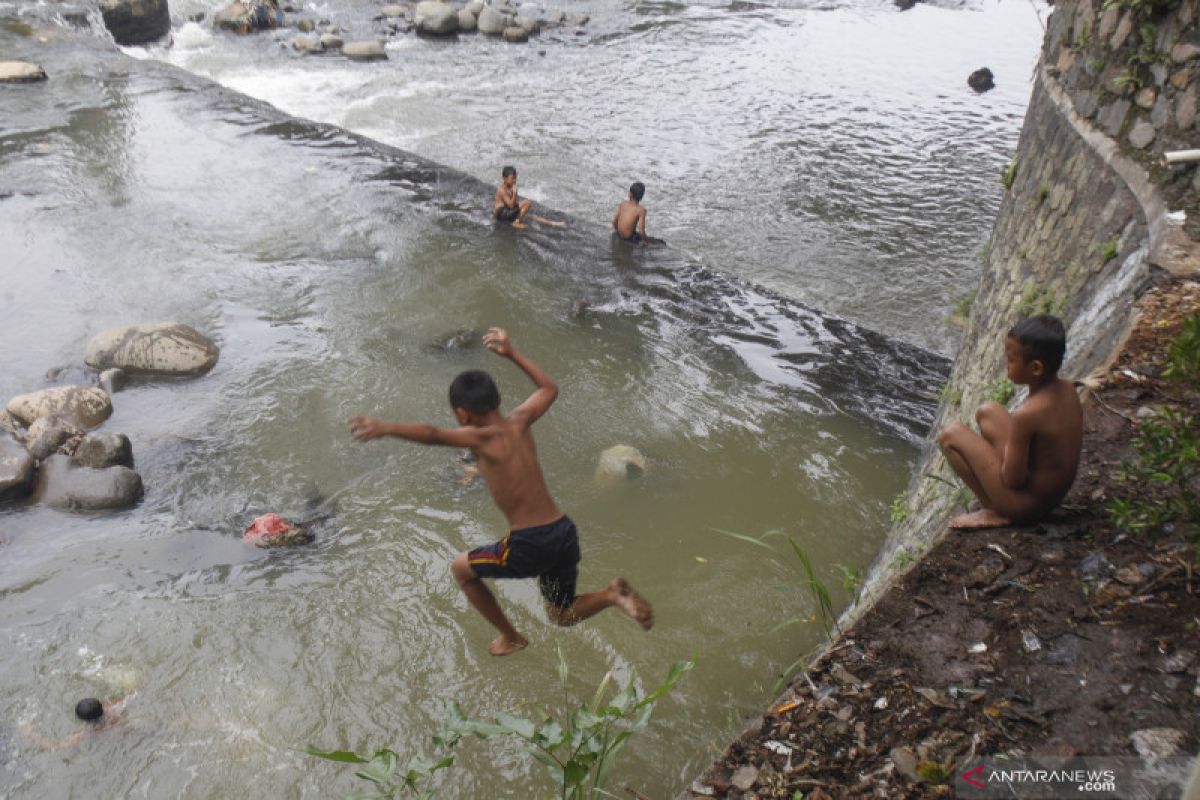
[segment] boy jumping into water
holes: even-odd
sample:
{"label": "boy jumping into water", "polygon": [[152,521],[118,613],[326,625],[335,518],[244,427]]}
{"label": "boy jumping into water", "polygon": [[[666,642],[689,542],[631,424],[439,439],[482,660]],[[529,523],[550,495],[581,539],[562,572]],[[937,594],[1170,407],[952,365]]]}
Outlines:
{"label": "boy jumping into water", "polygon": [[1059,503],[1073,484],[1080,457],[1082,441],[1082,409],[1072,383],[1057,376],[1065,350],[1065,333],[1061,320],[1047,314],[1021,319],[1009,332],[1005,343],[1007,375],[1013,383],[1029,385],[1028,398],[1012,413],[996,402],[985,403],[976,413],[980,434],[955,421],[940,432],[939,441],[948,462],[983,505],[979,511],[957,516],[948,525],[955,529],[979,529],[1032,522],[1042,518]]}
{"label": "boy jumping into water", "polygon": [[653,608],[621,577],[614,578],[605,589],[576,595],[577,566],[581,556],[574,523],[558,509],[545,484],[530,428],[556,400],[559,388],[544,371],[516,350],[503,329],[492,327],[482,339],[488,350],[515,363],[534,383],[536,390],[505,417],[499,412],[500,395],[490,374],[475,370],[463,372],[450,384],[449,399],[460,427],[451,430],[426,424],[386,423],[370,417],[353,417],[348,421],[358,442],[388,435],[424,444],[470,449],[495,503],[506,516],[510,532],[503,540],[457,555],[450,570],[469,601],[501,634],[488,646],[491,655],[506,656],[527,646],[528,640],[514,629],[482,578],[537,578],[549,618],[558,625],[570,626],[615,605],[649,631],[653,623]]}
{"label": "boy jumping into water", "polygon": [[565,227],[565,223],[530,214],[532,201],[520,198],[517,192],[517,172],[514,166],[503,166],[502,171],[502,182],[496,192],[494,199],[493,215],[498,222],[511,224],[514,228],[523,229],[527,227],[523,221],[528,216],[542,224],[557,227]]}
{"label": "boy jumping into water", "polygon": [[640,182],[635,182],[630,186],[628,198],[621,202],[614,216],[612,223],[614,229],[621,238],[632,243],[651,244],[657,244],[659,240],[653,240],[646,236],[646,224],[647,210],[639,204],[645,192],[645,186]]}

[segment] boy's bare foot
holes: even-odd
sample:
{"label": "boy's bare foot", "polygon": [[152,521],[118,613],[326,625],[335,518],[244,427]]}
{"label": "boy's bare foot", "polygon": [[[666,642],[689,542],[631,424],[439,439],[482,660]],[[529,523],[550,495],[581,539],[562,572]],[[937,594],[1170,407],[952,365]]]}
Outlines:
{"label": "boy's bare foot", "polygon": [[984,508],[977,511],[959,515],[950,520],[948,527],[957,530],[976,530],[1008,526],[1012,524],[1011,520],[995,511]]}
{"label": "boy's bare foot", "polygon": [[624,578],[618,577],[613,580],[609,587],[616,593],[616,605],[629,616],[639,623],[646,631],[650,630],[653,625],[653,610],[649,603],[639,594],[634,590]]}
{"label": "boy's bare foot", "polygon": [[528,640],[524,637],[520,636],[515,640],[511,640],[502,635],[491,642],[488,649],[490,654],[497,656],[504,656],[512,654],[525,648],[528,644]]}
{"label": "boy's bare foot", "polygon": [[519,220],[514,220],[511,224],[512,227],[518,229],[525,229],[529,227]]}

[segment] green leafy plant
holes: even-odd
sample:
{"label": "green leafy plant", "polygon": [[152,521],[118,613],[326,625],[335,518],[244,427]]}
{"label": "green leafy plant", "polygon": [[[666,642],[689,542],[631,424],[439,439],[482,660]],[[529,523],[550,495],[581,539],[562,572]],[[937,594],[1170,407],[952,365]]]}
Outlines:
{"label": "green leafy plant", "polygon": [[1114,238],[1104,242],[1097,246],[1098,251],[1102,259],[1102,263],[1106,263],[1116,257],[1118,253],[1118,240]]}
{"label": "green leafy plant", "polygon": [[[647,695],[638,697],[636,673],[621,687],[610,672],[605,675],[589,702],[579,704],[572,713],[557,720],[545,712],[538,712],[533,720],[502,712],[489,721],[468,717],[456,700],[448,703],[442,732],[433,739],[435,746],[444,750],[453,747],[466,735],[482,739],[509,737],[521,740],[533,758],[545,766],[558,785],[561,800],[588,800],[611,796],[605,789],[618,756],[632,736],[648,727],[656,702],[674,688],[681,678],[696,666],[698,658],[672,663],[663,682]],[[355,775],[375,785],[371,793],[353,795],[357,800],[386,800],[407,795],[423,798],[434,797],[429,783],[434,773],[454,763],[449,755],[437,761],[413,759],[402,773],[398,771],[399,756],[389,749],[379,750],[370,758],[348,751],[323,751],[309,747],[308,753],[326,760],[367,765]],[[558,676],[564,695],[564,706],[569,706],[569,668],[560,647],[558,651]]]}
{"label": "green leafy plant", "polygon": [[840,564],[836,565],[840,570],[842,574],[842,588],[851,599],[852,603],[857,603],[861,595],[863,584],[864,570],[860,567],[848,567]]}
{"label": "green leafy plant", "polygon": [[1134,66],[1130,65],[1125,68],[1122,72],[1113,79],[1113,84],[1117,87],[1123,89],[1127,87],[1131,87],[1135,90],[1140,89],[1143,84],[1143,80]]}
{"label": "green leafy plant", "polygon": [[[766,541],[769,537],[781,536],[785,538],[795,554],[803,571],[801,584],[810,595],[816,609],[814,616],[818,619],[827,638],[832,639],[834,631],[840,632],[831,598],[826,587],[817,577],[810,560],[804,550],[781,530],[774,529],[766,532],[761,537],[753,537],[716,528],[719,533],[766,549],[777,554],[776,549]],[[777,625],[776,629],[799,622],[802,618],[794,618]]]}
{"label": "green leafy plant", "polygon": [[907,492],[902,490],[893,500],[890,507],[890,517],[895,522],[901,522],[907,519],[910,513],[907,500]]}
{"label": "green leafy plant", "polygon": [[1000,178],[1000,182],[1006,191],[1011,189],[1015,180],[1019,164],[1019,156],[1014,156],[1012,160],[1001,169]]}
{"label": "green leafy plant", "polygon": [[889,563],[889,569],[896,571],[905,571],[916,562],[916,558],[908,549],[902,546],[897,549]]}
{"label": "green leafy plant", "polygon": [[1169,524],[1180,525],[1185,536],[1195,541],[1200,549],[1200,494],[1196,489],[1200,476],[1200,419],[1197,415],[1171,408],[1160,408],[1156,414],[1142,421],[1132,443],[1135,454],[1134,460],[1123,464],[1116,476],[1119,481],[1147,489],[1150,497],[1124,497],[1110,501],[1106,507],[1111,520],[1118,529],[1157,536]]}
{"label": "green leafy plant", "polygon": [[1181,330],[1168,349],[1168,364],[1163,372],[1163,376],[1178,384],[1200,386],[1200,313],[1192,315],[1184,320]]}
{"label": "green leafy plant", "polygon": [[1019,296],[1014,302],[1013,309],[1018,318],[1040,314],[1053,314],[1057,316],[1062,316],[1063,304],[1053,291],[1038,286],[1031,281],[1026,281]]}
{"label": "green leafy plant", "polygon": [[969,321],[972,308],[977,295],[977,289],[971,289],[956,300],[954,310],[949,317],[949,321],[956,324],[964,325]]}
{"label": "green leafy plant", "polygon": [[1014,396],[1016,388],[1012,381],[1005,375],[990,382],[985,389],[985,398],[1003,405],[1007,405]]}
{"label": "green leafy plant", "polygon": [[1076,51],[1081,51],[1086,49],[1090,41],[1091,31],[1091,27],[1090,23],[1084,23],[1076,37],[1073,47]]}
{"label": "green leafy plant", "polygon": [[1037,192],[1037,202],[1039,205],[1045,202],[1049,198],[1051,191],[1050,185],[1044,182],[1039,185]]}
{"label": "green leafy plant", "polygon": [[[454,757],[446,754],[436,760],[417,757],[410,759],[401,772],[399,768],[400,756],[391,749],[380,749],[369,757],[350,751],[323,751],[311,746],[305,752],[316,757],[335,762],[366,765],[354,775],[374,785],[372,791],[353,794],[352,800],[388,800],[403,796],[409,796],[423,800],[434,797],[433,780],[435,773],[453,764]],[[434,745],[443,752],[454,746],[461,737],[453,733],[446,732],[434,738]]]}

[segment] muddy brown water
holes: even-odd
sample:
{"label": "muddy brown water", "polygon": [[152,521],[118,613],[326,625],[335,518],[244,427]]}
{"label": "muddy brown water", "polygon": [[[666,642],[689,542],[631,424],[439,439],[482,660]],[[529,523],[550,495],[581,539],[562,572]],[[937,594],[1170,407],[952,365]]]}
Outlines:
{"label": "muddy brown water", "polygon": [[[653,731],[626,751],[620,778],[655,798],[678,790],[766,698],[780,670],[821,637],[793,560],[723,535],[783,529],[805,548],[839,604],[841,570],[866,566],[882,537],[891,500],[904,485],[946,368],[944,359],[836,317],[830,317],[676,249],[645,253],[613,244],[587,204],[554,208],[571,222],[565,232],[497,230],[485,217],[489,186],[470,174],[323,125],[306,122],[152,60],[138,63],[22,10],[21,25],[0,26],[4,52],[44,64],[52,81],[0,93],[0,189],[2,397],[48,385],[47,369],[65,367],[57,383],[94,379],[80,364],[91,333],[131,321],[180,320],[212,334],[222,347],[218,367],[197,381],[138,381],[118,396],[107,429],[129,434],[148,495],[133,511],[88,515],[21,506],[0,508],[0,797],[328,797],[356,788],[350,772],[304,756],[305,745],[424,752],[449,698],[479,714],[561,707],[556,648],[572,667],[571,695],[583,700],[607,670],[650,686],[671,662],[699,653],[702,664],[661,704]],[[469,609],[446,572],[455,552],[499,537],[503,523],[482,486],[459,483],[454,451],[351,441],[343,420],[356,412],[450,424],[444,387],[463,368],[493,369],[508,406],[529,389],[520,372],[456,333],[507,325],[517,344],[561,382],[563,396],[536,430],[547,481],[584,536],[581,589],[624,575],[655,603],[658,624],[650,635],[613,611],[570,631],[548,626],[531,583],[503,584],[499,595],[532,647],[511,660],[487,657],[490,628]],[[444,781],[446,796],[526,798],[550,792],[543,769],[508,746],[467,743]],[[76,728],[70,711],[78,697],[130,691],[130,722],[67,752],[43,752],[21,730],[62,737]],[[259,512],[305,515],[324,500],[313,546],[265,552],[243,544],[239,531]],[[617,443],[637,446],[651,465],[642,480],[605,483],[594,475],[599,452]]]}

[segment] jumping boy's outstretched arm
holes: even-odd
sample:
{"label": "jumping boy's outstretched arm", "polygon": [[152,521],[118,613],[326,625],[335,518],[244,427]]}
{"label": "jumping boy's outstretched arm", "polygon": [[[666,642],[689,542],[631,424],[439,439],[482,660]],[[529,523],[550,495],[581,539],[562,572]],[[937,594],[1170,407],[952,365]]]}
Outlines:
{"label": "jumping boy's outstretched arm", "polygon": [[509,418],[529,426],[546,412],[558,396],[558,386],[547,373],[518,351],[512,344],[505,329],[492,326],[482,340],[489,351],[501,356],[510,359],[530,378],[537,388],[528,398],[510,413]]}
{"label": "jumping boy's outstretched arm", "polygon": [[462,427],[455,429],[446,429],[427,424],[388,423],[372,417],[356,416],[348,419],[354,439],[363,442],[386,436],[390,436],[428,445],[439,445],[460,448],[471,448],[481,445],[486,435],[481,429],[472,427]]}

